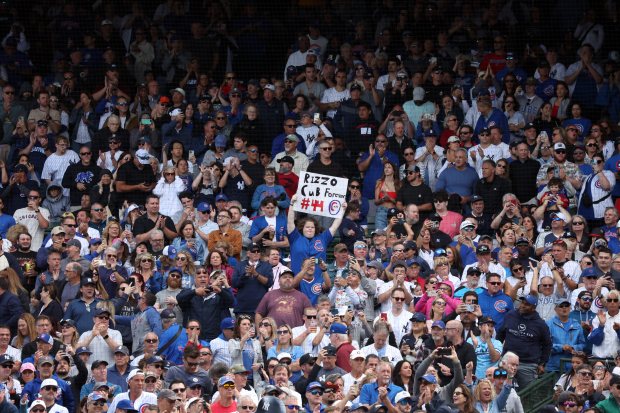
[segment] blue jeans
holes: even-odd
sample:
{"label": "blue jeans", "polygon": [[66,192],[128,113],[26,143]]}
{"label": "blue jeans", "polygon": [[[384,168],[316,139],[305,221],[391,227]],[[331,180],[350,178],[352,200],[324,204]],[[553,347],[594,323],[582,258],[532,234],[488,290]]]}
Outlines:
{"label": "blue jeans", "polygon": [[382,206],[378,206],[376,211],[375,218],[375,228],[378,229],[384,229],[387,227],[388,223],[387,214],[388,212],[388,208]]}

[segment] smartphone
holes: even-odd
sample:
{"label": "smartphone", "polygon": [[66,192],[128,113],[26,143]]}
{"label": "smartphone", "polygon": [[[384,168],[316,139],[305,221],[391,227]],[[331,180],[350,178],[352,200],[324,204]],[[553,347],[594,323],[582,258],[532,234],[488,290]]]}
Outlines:
{"label": "smartphone", "polygon": [[321,260],[317,257],[314,258],[315,265],[318,265],[320,261]]}
{"label": "smartphone", "polygon": [[318,113],[314,113],[314,115],[313,122],[315,123],[320,122],[320,114]]}
{"label": "smartphone", "polygon": [[128,285],[133,287],[135,285],[135,281],[132,277],[128,282]]}
{"label": "smartphone", "polygon": [[381,320],[383,321],[387,321],[387,313],[383,312],[380,315]]}
{"label": "smartphone", "polygon": [[434,64],[438,63],[437,62],[437,58],[435,57],[433,57],[429,59],[429,63]]}
{"label": "smartphone", "polygon": [[61,344],[59,347],[59,351],[65,352],[66,350],[66,346],[65,344]]}
{"label": "smartphone", "polygon": [[452,353],[451,349],[448,347],[440,347],[438,350],[438,355],[441,356],[450,356]]}
{"label": "smartphone", "polygon": [[466,307],[466,311],[469,312],[474,312],[475,310],[475,306],[471,304],[467,304]]}
{"label": "smartphone", "polygon": [[402,111],[395,111],[391,113],[393,114],[391,115],[396,116],[401,116],[405,113]]}
{"label": "smartphone", "polygon": [[358,258],[357,262],[359,266],[363,266],[364,265],[364,261],[362,258],[361,260],[359,259]]}
{"label": "smartphone", "polygon": [[131,224],[125,224],[125,230],[127,231],[131,231],[132,229],[132,228]]}
{"label": "smartphone", "polygon": [[431,290],[427,292],[427,295],[430,297],[436,297],[437,295],[437,291],[433,290]]}

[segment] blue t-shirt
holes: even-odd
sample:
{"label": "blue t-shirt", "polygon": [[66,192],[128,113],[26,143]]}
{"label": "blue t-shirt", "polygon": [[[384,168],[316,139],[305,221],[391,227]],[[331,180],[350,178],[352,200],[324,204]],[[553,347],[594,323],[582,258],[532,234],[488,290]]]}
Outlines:
{"label": "blue t-shirt", "polygon": [[316,305],[318,298],[322,292],[322,287],[323,279],[322,274],[318,275],[315,273],[313,280],[309,281],[302,279],[299,286],[300,291],[306,295],[314,307]]}
{"label": "blue t-shirt", "polygon": [[[605,170],[610,171],[615,174],[620,172],[620,154],[618,154],[613,156],[606,161],[604,166]],[[616,182],[611,195],[615,197],[620,196],[620,180],[616,180]]]}
{"label": "blue t-shirt", "polygon": [[0,235],[2,238],[6,238],[6,233],[8,229],[16,223],[14,219],[11,215],[5,214],[1,214],[0,217]]}
{"label": "blue t-shirt", "polygon": [[[295,275],[301,271],[303,260],[310,257],[316,257],[322,259],[323,261],[327,261],[327,249],[333,238],[332,234],[327,230],[311,239],[309,239],[304,236],[295,228],[289,235],[291,258],[291,269]],[[320,267],[316,266],[317,271],[320,271]]]}

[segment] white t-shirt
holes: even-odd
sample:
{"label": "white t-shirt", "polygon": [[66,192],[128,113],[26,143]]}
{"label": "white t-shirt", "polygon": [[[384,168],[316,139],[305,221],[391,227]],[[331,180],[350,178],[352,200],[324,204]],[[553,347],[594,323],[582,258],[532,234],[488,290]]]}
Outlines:
{"label": "white t-shirt", "polygon": [[[341,102],[345,100],[350,98],[350,94],[349,89],[345,89],[339,92],[333,87],[326,90],[323,95],[321,99],[321,103],[326,103]],[[334,117],[337,111],[336,109],[329,109],[327,112],[327,117],[332,118]]]}
{"label": "white t-shirt", "polygon": [[[387,311],[387,318],[388,322],[392,327],[395,336],[396,342],[399,346],[403,336],[407,334],[411,331],[411,325],[410,320],[413,314],[407,310],[403,310],[398,316],[394,315],[392,311]],[[373,320],[373,325],[380,320],[380,315]]]}
{"label": "white t-shirt", "polygon": [[[312,342],[316,336],[319,328],[317,326],[317,332],[308,334],[307,336],[301,345],[304,354],[307,353],[317,354],[323,347],[329,345],[330,341],[328,336],[324,334],[322,339],[318,346],[313,346]],[[302,325],[292,329],[292,335],[294,339],[300,336],[306,330],[306,326]]]}
{"label": "white t-shirt", "polygon": [[[35,211],[27,207],[16,210],[13,216],[17,224],[25,225],[32,238],[31,243],[31,249],[34,251],[38,251],[43,241],[45,233],[45,229],[41,228]],[[49,222],[50,213],[46,208],[40,207],[39,208],[41,215]]]}

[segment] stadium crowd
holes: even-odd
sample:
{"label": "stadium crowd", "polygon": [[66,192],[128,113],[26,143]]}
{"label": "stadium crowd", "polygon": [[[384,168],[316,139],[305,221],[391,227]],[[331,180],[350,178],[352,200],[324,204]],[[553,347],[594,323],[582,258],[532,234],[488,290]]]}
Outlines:
{"label": "stadium crowd", "polygon": [[[519,413],[528,410],[520,393],[546,373],[557,376],[551,404],[539,411],[574,413],[620,413],[620,59],[616,2],[457,1],[367,2],[307,0],[286,6],[290,21],[279,26],[276,7],[257,0],[240,3],[174,1],[122,3],[69,1],[5,3],[0,7],[0,320],[0,413],[418,413]],[[349,179],[343,216],[332,218],[295,212],[298,186],[305,172]]]}

